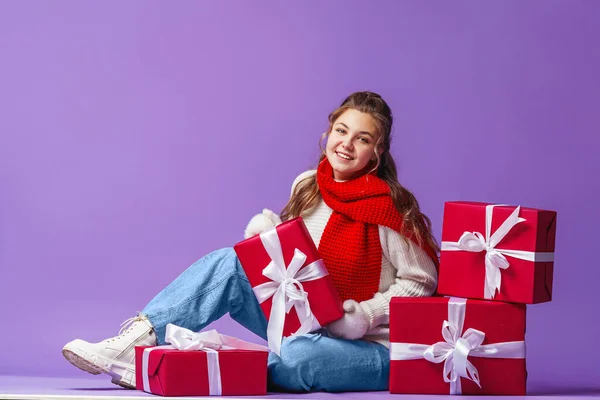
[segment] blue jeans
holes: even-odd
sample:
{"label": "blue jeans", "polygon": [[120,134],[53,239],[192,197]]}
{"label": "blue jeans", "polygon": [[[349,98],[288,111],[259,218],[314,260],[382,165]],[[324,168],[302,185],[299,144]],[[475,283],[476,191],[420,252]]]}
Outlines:
{"label": "blue jeans", "polygon": [[[233,248],[225,248],[213,252],[198,260],[151,300],[142,312],[154,326],[159,344],[164,344],[165,328],[169,322],[198,332],[209,324],[229,312],[231,318],[262,338],[266,339],[267,321],[253,292],[250,284]],[[320,332],[283,339],[280,357],[270,352],[268,360],[268,391],[288,391],[293,392],[322,391],[335,392],[388,390],[389,352],[386,347],[378,343],[361,340],[347,340],[328,337],[325,329]]]}

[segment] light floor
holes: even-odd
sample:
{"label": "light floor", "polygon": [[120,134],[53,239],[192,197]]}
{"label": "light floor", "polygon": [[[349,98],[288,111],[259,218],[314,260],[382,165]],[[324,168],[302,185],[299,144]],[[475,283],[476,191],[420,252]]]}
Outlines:
{"label": "light floor", "polygon": [[[123,389],[110,383],[110,379],[104,376],[84,378],[56,378],[40,377],[0,376],[0,399],[10,399],[14,400],[29,399],[90,399],[95,400],[108,399],[112,400],[121,399],[146,399],[150,397],[161,398],[139,391]],[[374,400],[416,398],[420,400],[443,399],[448,400],[449,396],[423,396],[393,395],[387,392],[357,392],[355,393],[340,393],[336,394],[326,393],[292,394],[271,393],[264,397],[245,397],[257,400],[262,399],[323,399],[327,400],[338,399],[376,399]],[[529,400],[547,398],[555,399],[560,398],[600,398],[600,389],[585,389],[581,388],[563,389],[556,389],[532,388],[530,384],[531,394],[526,397],[501,397],[506,399],[517,400],[521,398]],[[480,398],[490,400],[495,398],[491,396],[487,397],[471,396],[469,400]],[[190,399],[209,399],[212,397],[186,397]]]}

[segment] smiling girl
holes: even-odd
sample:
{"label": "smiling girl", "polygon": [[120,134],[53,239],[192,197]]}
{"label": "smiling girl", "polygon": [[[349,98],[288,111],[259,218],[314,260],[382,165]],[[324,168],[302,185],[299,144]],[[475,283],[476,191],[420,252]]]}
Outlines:
{"label": "smiling girl", "polygon": [[[283,339],[280,356],[269,354],[268,381],[270,391],[348,391],[387,390],[389,370],[389,302],[393,296],[431,296],[437,285],[437,245],[431,233],[429,218],[421,213],[415,197],[398,182],[395,163],[390,152],[391,134],[393,118],[389,105],[378,95],[370,91],[350,94],[329,116],[329,128],[322,138],[328,140],[316,168],[300,174],[292,184],[292,194],[280,217],[267,209],[252,218],[245,231],[245,237],[250,237],[294,217],[301,216],[324,261],[342,300],[345,313],[344,317],[313,333]],[[151,300],[139,315],[130,319],[119,335],[95,344],[77,339],[64,346],[63,355],[74,365],[93,374],[104,373],[111,375],[114,383],[126,387],[135,387],[134,346],[164,344],[165,328],[169,322],[197,332],[227,313],[244,327],[266,339],[267,321],[233,249],[227,248],[210,253],[193,264]]]}

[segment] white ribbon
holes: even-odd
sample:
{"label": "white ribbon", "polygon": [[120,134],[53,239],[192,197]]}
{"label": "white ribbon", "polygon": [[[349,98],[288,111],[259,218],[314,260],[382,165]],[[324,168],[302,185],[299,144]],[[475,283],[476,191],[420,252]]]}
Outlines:
{"label": "white ribbon", "polygon": [[464,232],[457,242],[442,241],[441,251],[462,251],[477,252],[486,251],[485,260],[486,273],[485,271],[484,299],[493,299],[497,291],[500,292],[501,282],[501,269],[507,269],[510,265],[505,255],[523,260],[535,262],[550,262],[554,261],[554,252],[537,252],[503,249],[497,249],[496,246],[510,231],[517,224],[526,220],[519,217],[520,207],[519,205],[494,233],[490,235],[492,222],[493,211],[494,207],[503,205],[486,205],[485,237],[479,232]]}
{"label": "white ribbon", "polygon": [[209,388],[209,395],[213,395],[218,396],[222,395],[222,389],[218,350],[238,349],[262,351],[269,351],[266,347],[248,342],[232,337],[220,334],[215,330],[206,331],[197,333],[181,327],[171,324],[167,324],[166,329],[165,341],[172,344],[146,348],[143,353],[142,362],[143,390],[151,394],[148,370],[150,354],[153,350],[168,349],[173,349],[193,351],[203,351],[207,353],[207,364]]}
{"label": "white ribbon", "polygon": [[290,264],[286,267],[283,256],[281,244],[275,228],[260,234],[261,241],[272,261],[263,270],[262,274],[272,280],[252,288],[259,303],[261,303],[272,297],[272,306],[267,329],[268,346],[270,350],[280,356],[281,345],[285,316],[291,309],[295,307],[301,326],[292,336],[301,335],[320,328],[320,324],[312,313],[308,299],[308,294],[304,290],[302,282],[310,281],[322,278],[328,274],[322,259],[316,261],[302,268],[307,256],[298,249],[294,249],[294,254]]}
{"label": "white ribbon", "polygon": [[466,299],[456,298],[449,298],[448,309],[448,320],[443,322],[442,331],[443,342],[438,342],[432,345],[407,343],[390,343],[390,360],[406,360],[423,359],[435,363],[444,362],[443,382],[450,383],[450,394],[462,394],[461,378],[466,378],[473,381],[481,388],[481,384],[476,367],[469,361],[467,357],[500,358],[525,358],[525,341],[505,342],[483,345],[485,333],[475,329],[469,328],[460,336],[463,329],[466,309]]}

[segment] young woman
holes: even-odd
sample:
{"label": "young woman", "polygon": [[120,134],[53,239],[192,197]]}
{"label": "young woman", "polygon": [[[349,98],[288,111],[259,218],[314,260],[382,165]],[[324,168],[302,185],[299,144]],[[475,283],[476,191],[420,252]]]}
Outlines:
{"label": "young woman", "polygon": [[[391,133],[393,120],[390,108],[380,96],[369,91],[350,94],[329,116],[329,128],[322,138],[327,140],[316,169],[299,174],[292,186],[292,196],[279,217],[268,209],[253,217],[244,235],[250,237],[293,217],[302,216],[343,301],[344,317],[313,333],[283,339],[280,357],[271,352],[268,363],[269,391],[352,391],[387,390],[389,369],[389,300],[395,296],[429,296],[434,293],[437,283],[437,245],[431,233],[429,219],[421,213],[415,197],[398,183],[395,163],[390,152]],[[210,253],[193,264],[156,296],[139,315],[128,320],[118,336],[94,344],[78,339],[66,344],[62,353],[74,365],[92,374],[105,373],[112,376],[112,382],[125,387],[135,387],[134,346],[164,344],[165,328],[169,322],[197,332],[227,313],[244,327],[266,339],[267,322],[233,248],[226,248]]]}

